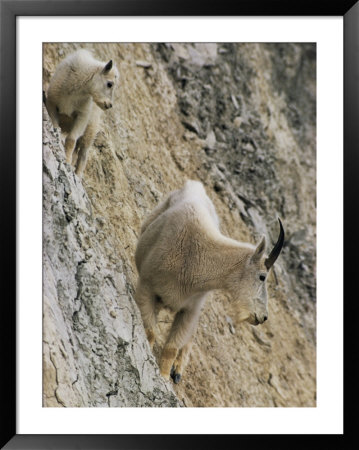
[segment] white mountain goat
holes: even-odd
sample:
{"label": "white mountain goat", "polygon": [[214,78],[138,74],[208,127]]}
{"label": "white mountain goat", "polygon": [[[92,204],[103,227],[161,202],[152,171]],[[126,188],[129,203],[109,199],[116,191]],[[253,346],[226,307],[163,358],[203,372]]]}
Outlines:
{"label": "white mountain goat", "polygon": [[164,201],[157,206],[143,223],[135,255],[135,260],[139,275],[135,298],[141,314],[148,339],[152,350],[155,340],[154,330],[158,308],[167,307],[176,313],[170,332],[161,354],[160,363],[161,374],[167,379],[171,376],[176,384],[180,381],[191,347],[191,339],[197,327],[200,313],[209,292],[216,289],[227,291],[233,299],[237,323],[245,320],[254,325],[262,324],[268,318],[266,280],[269,270],[273,265],[280,253],[284,242],[284,232],[280,219],[280,233],[277,243],[267,258],[264,254],[266,245],[264,236],[257,246],[239,242],[224,236],[219,230],[219,221],[213,204],[206,194],[202,183],[196,181],[188,180],[183,188],[172,192]]}
{"label": "white mountain goat", "polygon": [[114,89],[118,82],[119,74],[111,59],[107,64],[96,60],[87,50],[81,49],[69,55],[58,65],[50,83],[47,94],[43,97],[54,127],[60,127],[62,131],[67,134],[65,142],[65,150],[67,162],[76,166],[75,173],[81,175],[85,169],[89,148],[93,142],[97,133],[100,119],[101,110],[106,110],[112,107]]}

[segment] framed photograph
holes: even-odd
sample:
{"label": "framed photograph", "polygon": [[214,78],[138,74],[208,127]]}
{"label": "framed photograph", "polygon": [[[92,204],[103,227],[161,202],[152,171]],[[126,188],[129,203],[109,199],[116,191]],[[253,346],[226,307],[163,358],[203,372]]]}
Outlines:
{"label": "framed photograph", "polygon": [[[280,446],[295,438],[306,444],[323,437],[343,443],[344,434],[352,432],[352,421],[344,416],[344,282],[349,295],[355,275],[351,269],[344,270],[344,255],[351,260],[356,241],[357,220],[352,213],[354,201],[358,107],[358,4],[353,1],[334,6],[276,4],[269,12],[267,4],[209,6],[206,10],[185,2],[170,5],[162,1],[102,2],[93,0],[86,3],[1,1],[1,164],[6,202],[3,249],[11,260],[4,265],[5,297],[4,355],[5,417],[1,444],[6,448],[180,448],[188,446],[246,443],[269,440]],[[346,351],[352,353],[354,311],[345,313]],[[348,384],[352,383],[352,357],[346,359]],[[343,221],[346,202],[345,230],[352,240],[343,243]]]}

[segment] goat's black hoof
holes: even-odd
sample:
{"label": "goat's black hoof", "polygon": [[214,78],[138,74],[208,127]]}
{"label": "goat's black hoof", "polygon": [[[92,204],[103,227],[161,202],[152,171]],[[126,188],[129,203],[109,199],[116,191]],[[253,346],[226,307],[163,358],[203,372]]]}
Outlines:
{"label": "goat's black hoof", "polygon": [[173,380],[175,384],[178,384],[180,382],[181,378],[181,374],[178,373],[174,375]]}
{"label": "goat's black hoof", "polygon": [[180,382],[181,378],[181,374],[175,372],[174,366],[172,366],[171,370],[170,375],[174,383],[177,384]]}

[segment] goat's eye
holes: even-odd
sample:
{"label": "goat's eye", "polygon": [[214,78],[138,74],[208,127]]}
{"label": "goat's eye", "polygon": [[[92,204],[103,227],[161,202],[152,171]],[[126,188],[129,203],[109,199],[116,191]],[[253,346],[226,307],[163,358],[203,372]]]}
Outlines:
{"label": "goat's eye", "polygon": [[113,84],[112,82],[107,82],[107,87],[110,88],[114,85]]}
{"label": "goat's eye", "polygon": [[264,281],[266,277],[264,276],[266,275],[260,275],[259,277],[260,281]]}

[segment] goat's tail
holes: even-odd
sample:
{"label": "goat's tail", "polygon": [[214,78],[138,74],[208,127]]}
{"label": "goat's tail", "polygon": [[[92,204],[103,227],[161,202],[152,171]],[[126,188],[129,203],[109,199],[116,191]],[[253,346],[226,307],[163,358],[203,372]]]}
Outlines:
{"label": "goat's tail", "polygon": [[43,102],[46,107],[46,94],[44,90],[43,89],[42,96]]}

